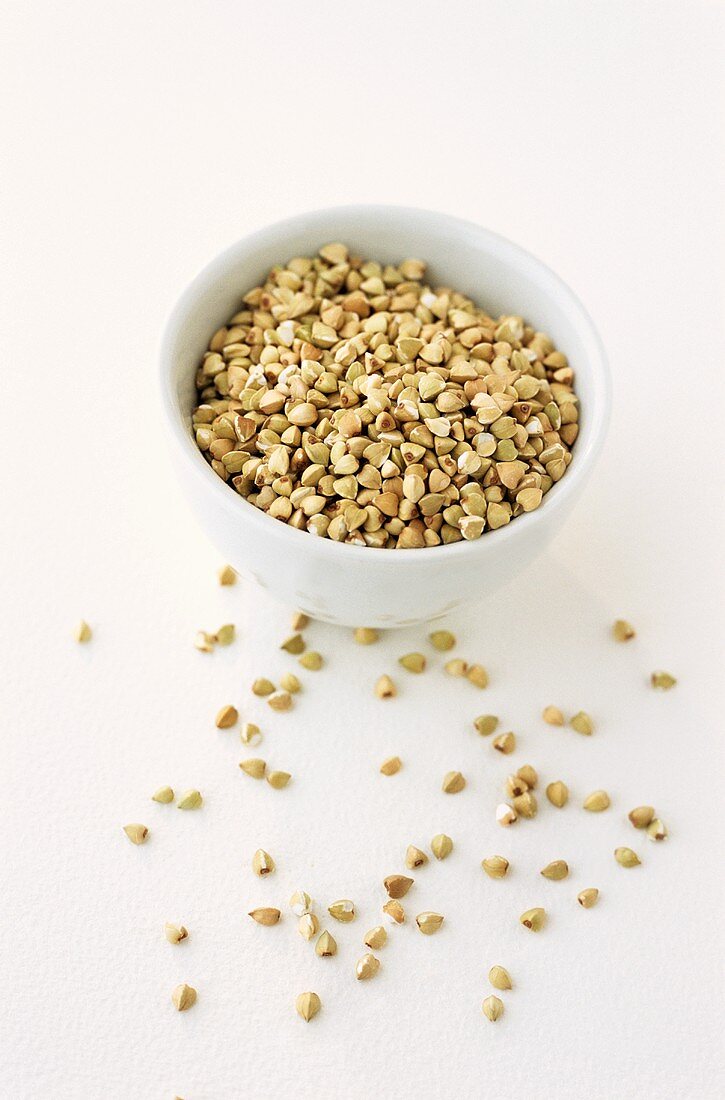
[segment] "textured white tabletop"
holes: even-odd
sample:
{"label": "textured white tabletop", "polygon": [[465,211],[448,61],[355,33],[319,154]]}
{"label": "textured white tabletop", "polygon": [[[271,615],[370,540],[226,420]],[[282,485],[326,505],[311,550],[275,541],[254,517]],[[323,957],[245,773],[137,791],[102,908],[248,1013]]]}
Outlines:
{"label": "textured white tabletop", "polygon": [[[368,3],[355,9],[336,4],[112,3],[100,7],[32,2],[6,5],[1,18],[5,233],[3,237],[3,587],[0,768],[0,1097],[4,1100],[189,1100],[478,1097],[715,1098],[722,1071],[722,587],[715,578],[722,527],[721,393],[723,336],[718,289],[718,44],[723,41],[721,4]],[[459,652],[490,669],[486,692],[444,676],[438,656],[420,678],[400,673],[397,700],[376,701],[371,684],[407,650],[425,647],[425,629],[409,629],[362,650],[345,631],[313,624],[307,640],[327,658],[288,714],[274,714],[248,691],[255,675],[277,676],[295,661],[278,650],[291,614],[248,586],[218,587],[216,555],[183,506],[165,453],[154,382],[157,337],[176,296],[203,262],[245,232],[296,211],[347,201],[397,202],[456,212],[509,236],[551,264],[580,294],[601,330],[615,375],[615,412],[605,454],[579,507],[548,552],[525,574],[454,623]],[[452,857],[417,871],[407,910],[437,909],[447,918],[438,936],[423,938],[411,923],[392,931],[373,982],[354,981],[364,931],[379,921],[383,875],[403,869],[403,851],[442,830],[455,839]],[[571,786],[571,804],[502,831],[492,817],[505,774],[525,762]],[[286,901],[300,887],[321,904],[349,896],[360,909],[355,924],[334,926],[339,955],[321,961],[296,932]],[[279,793],[241,774],[239,732],[214,729],[214,713],[227,702],[264,728],[260,755],[295,778]],[[503,759],[470,725],[479,712],[493,712],[519,737],[516,755]],[[506,965],[515,983],[495,1026],[480,1013],[491,964]],[[594,715],[594,737],[544,726],[539,712],[547,702]],[[659,846],[630,829],[625,812],[651,802],[672,831]],[[161,784],[202,789],[202,811],[185,814],[148,798]],[[209,656],[193,649],[194,633],[235,621],[238,642]],[[308,1026],[293,1011],[300,991],[317,990],[324,1009]],[[171,1008],[170,991],[183,980],[198,988],[198,1003],[185,1015]],[[537,904],[549,911],[548,928],[534,936],[518,925],[519,912]],[[512,860],[507,881],[487,880],[479,861],[496,852]],[[580,799],[600,786],[613,796],[607,814],[584,814]],[[284,908],[278,927],[260,928],[245,913],[258,904]],[[277,873],[259,881],[249,863],[260,845],[277,859]],[[621,614],[637,625],[637,640],[616,646],[608,629]],[[571,863],[569,881],[548,883],[537,872],[555,857]],[[647,675],[660,666],[679,678],[674,692],[654,693]],[[611,856],[620,843],[641,852],[642,867],[624,871]],[[129,820],[148,824],[150,842],[133,848],[120,829]],[[443,795],[440,778],[456,767],[469,778],[464,793]],[[162,936],[164,921],[183,921],[191,937],[174,948]],[[602,890],[598,907],[582,911],[575,894],[590,884]],[[93,642],[80,648],[70,636],[79,617],[93,625]],[[400,774],[384,779],[377,768],[393,752],[405,761]]]}

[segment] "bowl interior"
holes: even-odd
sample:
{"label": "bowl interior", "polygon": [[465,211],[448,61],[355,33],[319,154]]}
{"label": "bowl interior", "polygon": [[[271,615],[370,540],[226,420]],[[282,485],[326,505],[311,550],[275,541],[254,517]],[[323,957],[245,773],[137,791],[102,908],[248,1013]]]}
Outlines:
{"label": "bowl interior", "polygon": [[[534,522],[558,499],[562,502],[591,464],[603,441],[609,409],[609,377],[602,346],[588,315],[570,289],[540,261],[505,239],[479,227],[449,216],[408,208],[364,206],[335,208],[301,215],[259,231],[232,246],[204,269],[183,295],[168,324],[162,355],[162,384],[175,435],[183,435],[182,446],[194,463],[205,468],[210,480],[218,481],[197,449],[191,434],[191,410],[195,402],[194,373],[214,331],[240,308],[242,294],[262,280],[270,267],[298,255],[312,255],[325,243],[338,239],[364,258],[396,263],[409,256],[426,260],[430,285],[447,285],[464,292],[494,315],[513,312],[549,335],[574,367],[581,405],[579,437],[574,447],[574,460],[565,477],[552,488],[541,508],[503,529],[509,535],[525,521]],[[418,553],[414,551],[397,551],[395,557]]]}

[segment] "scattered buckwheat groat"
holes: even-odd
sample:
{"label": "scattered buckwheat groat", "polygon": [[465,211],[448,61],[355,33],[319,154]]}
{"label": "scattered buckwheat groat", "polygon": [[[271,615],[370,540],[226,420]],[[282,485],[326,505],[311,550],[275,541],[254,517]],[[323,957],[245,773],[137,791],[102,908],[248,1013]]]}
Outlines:
{"label": "scattered buckwheat groat", "polygon": [[641,861],[635,852],[631,849],[627,847],[619,847],[614,851],[615,858],[620,865],[624,867],[629,868],[640,865]]}
{"label": "scattered buckwheat groat", "polygon": [[177,944],[188,938],[188,930],[182,925],[176,925],[172,923],[166,923],[164,927],[165,936],[169,943],[173,944]]}
{"label": "scattered buckwheat groat", "polygon": [[562,880],[568,877],[569,871],[568,863],[562,860],[555,860],[546,865],[541,871],[541,875],[548,879],[556,881]]}
{"label": "scattered buckwheat groat", "polygon": [[365,934],[364,944],[372,949],[380,949],[387,943],[388,935],[386,929],[381,926],[377,926]]}
{"label": "scattered buckwheat groat", "polygon": [[498,855],[497,856],[489,857],[483,860],[481,866],[489,877],[495,879],[501,879],[506,877],[510,865],[508,859]]}
{"label": "scattered buckwheat groat", "polygon": [[525,764],[517,769],[516,776],[525,782],[530,789],[535,789],[538,783],[538,775],[535,769],[530,764]]}
{"label": "scattered buckwheat groat", "polygon": [[234,624],[223,624],[212,638],[214,643],[224,646],[230,645],[235,639],[236,633]]}
{"label": "scattered buckwheat groat", "polygon": [[428,863],[428,857],[425,852],[411,844],[406,850],[405,858],[406,868],[413,870]]}
{"label": "scattered buckwheat groat", "polygon": [[246,774],[255,779],[260,779],[264,778],[266,770],[266,762],[258,758],[250,758],[240,762],[239,766]]}
{"label": "scattered buckwheat groat", "polygon": [[621,642],[625,642],[630,640],[635,637],[635,631],[633,626],[627,620],[619,619],[614,622],[612,629],[613,635],[616,641]]}
{"label": "scattered buckwheat groat", "polygon": [[280,687],[283,693],[292,694],[296,694],[301,691],[302,687],[301,681],[299,679],[294,673],[286,672],[280,678]]}
{"label": "scattered buckwheat groat", "polygon": [[546,918],[546,914],[544,908],[533,908],[523,913],[520,918],[520,923],[529,930],[536,932],[540,931],[544,926]]}
{"label": "scattered buckwheat groat", "polygon": [[437,834],[431,842],[431,850],[435,858],[440,861],[445,859],[453,851],[453,842],[451,838],[445,834]]}
{"label": "scattered buckwheat groat", "polygon": [[144,824],[132,823],[123,827],[123,830],[131,842],[135,845],[140,845],[145,843],[149,834],[149,830]]}
{"label": "scattered buckwheat groat", "polygon": [[474,727],[481,736],[487,736],[493,733],[498,726],[499,721],[498,717],[491,715],[481,715],[474,720]]}
{"label": "scattered buckwheat groat", "polygon": [[251,690],[256,696],[263,697],[271,695],[275,690],[275,685],[269,680],[265,678],[258,678],[253,682]]}
{"label": "scattered buckwheat groat", "polygon": [[238,720],[239,715],[237,709],[231,705],[226,705],[219,710],[216,716],[215,721],[217,728],[222,729],[232,728]]}
{"label": "scattered buckwheat groat", "polygon": [[432,935],[438,931],[442,925],[444,918],[441,914],[429,911],[419,914],[416,918],[416,923],[421,933],[428,936]]}
{"label": "scattered buckwheat groat", "polygon": [[73,638],[79,643],[83,644],[89,642],[92,637],[92,632],[88,623],[83,620],[81,620],[74,630]]}
{"label": "scattered buckwheat groat", "polygon": [[305,992],[298,996],[295,1003],[296,1010],[301,1017],[307,1022],[311,1021],[319,1012],[321,1008],[321,1001],[318,995],[313,992]]}
{"label": "scattered buckwheat groat", "polygon": [[529,819],[535,817],[538,811],[538,805],[537,800],[532,791],[527,790],[512,799],[513,808],[519,816]]}
{"label": "scattered buckwheat groat", "polygon": [[385,878],[383,884],[389,897],[396,900],[402,898],[407,894],[414,882],[413,879],[403,875],[390,875]]}
{"label": "scattered buckwheat groat", "polygon": [[401,903],[396,900],[390,900],[383,905],[383,911],[388,917],[392,924],[403,924],[405,920],[405,912]]}
{"label": "scattered buckwheat groat", "polygon": [[276,924],[280,921],[281,913],[279,909],[268,907],[262,907],[250,911],[248,915],[258,924],[266,926],[271,926]]}
{"label": "scattered buckwheat groat", "polygon": [[302,916],[311,912],[313,905],[313,901],[310,895],[303,891],[296,891],[289,900],[289,905],[293,913],[298,916]]}
{"label": "scattered buckwheat groat", "polygon": [[561,710],[557,707],[551,705],[544,708],[542,715],[543,719],[547,724],[559,726],[563,726],[564,722],[564,716]]}
{"label": "scattered buckwheat groat", "polygon": [[663,822],[659,819],[655,819],[647,826],[647,835],[650,840],[659,841],[666,839],[668,835],[668,831]]}
{"label": "scattered buckwheat groat", "polygon": [[594,726],[591,718],[586,712],[580,711],[571,718],[570,723],[571,727],[577,732],[584,735],[591,735],[594,731]]}
{"label": "scattered buckwheat groat", "polygon": [[320,936],[315,947],[316,954],[320,957],[329,957],[334,956],[337,952],[337,943],[329,932],[324,931]]}
{"label": "scattered buckwheat groat", "polygon": [[495,814],[497,823],[503,827],[507,827],[513,824],[518,820],[518,816],[512,806],[506,803],[502,803],[497,806]]}
{"label": "scattered buckwheat groat", "polygon": [[200,652],[211,653],[214,649],[215,636],[203,631],[198,631],[195,637],[194,645]]}
{"label": "scattered buckwheat groat", "polygon": [[271,770],[267,772],[266,778],[269,785],[275,789],[283,789],[288,785],[292,777],[291,774],[280,770]]}
{"label": "scattered buckwheat groat", "polygon": [[515,797],[520,795],[528,790],[528,785],[522,778],[517,775],[508,775],[506,782],[506,792],[508,796]]}
{"label": "scattered buckwheat groat", "polygon": [[465,677],[468,670],[468,665],[466,661],[459,658],[454,658],[445,663],[444,670],[448,675],[455,677]]}
{"label": "scattered buckwheat groat", "polygon": [[353,635],[355,642],[362,645],[368,645],[373,644],[379,640],[379,633],[376,629],[361,627],[359,627],[354,630]]}
{"label": "scattered buckwheat groat", "polygon": [[516,738],[514,733],[509,731],[494,738],[491,743],[492,747],[500,753],[507,755],[513,752],[516,747]]}
{"label": "scattered buckwheat groat", "polygon": [[676,686],[677,680],[670,673],[663,671],[656,671],[651,674],[651,685],[656,689],[666,691]]}
{"label": "scattered buckwheat groat", "polygon": [[292,697],[289,692],[282,690],[274,692],[267,696],[266,702],[270,708],[279,712],[284,712],[290,710],[293,705]]}
{"label": "scattered buckwheat groat", "polygon": [[319,923],[315,915],[309,912],[301,914],[298,921],[298,931],[303,937],[308,942],[319,932]]}
{"label": "scattered buckwheat groat", "polygon": [[380,771],[383,775],[390,776],[395,774],[402,768],[402,762],[399,757],[395,756],[386,759],[380,767]]}
{"label": "scattered buckwheat groat", "polygon": [[161,804],[168,804],[173,802],[175,796],[172,788],[168,786],[165,786],[158,789],[152,796],[152,800]]}
{"label": "scattered buckwheat groat", "polygon": [[466,785],[465,777],[459,771],[452,771],[445,774],[443,782],[442,789],[445,793],[458,793],[463,790]]}
{"label": "scattered buckwheat groat", "polygon": [[356,976],[358,980],[366,980],[375,976],[378,972],[380,968],[380,962],[373,954],[367,953],[359,960],[356,966]]}
{"label": "scattered buckwheat groat", "polygon": [[606,810],[611,805],[609,795],[604,790],[597,790],[586,797],[583,803],[583,808],[588,811],[597,813]]}
{"label": "scattered buckwheat groat", "polygon": [[595,888],[586,888],[577,895],[577,899],[580,905],[584,908],[591,908],[597,903],[599,896],[599,890]]}
{"label": "scattered buckwheat groat", "polygon": [[177,807],[182,810],[194,810],[200,808],[203,803],[203,799],[201,793],[197,790],[191,789],[183,793],[177,803]]}
{"label": "scattered buckwheat groat", "polygon": [[561,781],[556,781],[549,784],[546,789],[546,794],[549,801],[552,805],[558,808],[562,808],[568,800],[569,796],[569,790],[565,783]]}
{"label": "scattered buckwheat groat", "polygon": [[172,995],[172,1002],[175,1008],[180,1012],[186,1011],[192,1007],[196,1002],[197,998],[197,990],[186,984],[181,984],[174,989]]}
{"label": "scattered buckwheat groat", "polygon": [[242,307],[212,337],[195,376],[199,403],[192,413],[196,443],[216,474],[243,498],[275,519],[318,536],[369,547],[415,549],[478,538],[539,507],[545,494],[566,474],[579,428],[579,406],[572,367],[550,339],[513,313],[493,318],[457,290],[427,285],[423,261],[405,261],[396,267],[354,257],[337,242],[312,257],[296,257],[271,269],[264,284],[244,293]]}
{"label": "scattered buckwheat groat", "polygon": [[237,574],[233,567],[227,564],[220,568],[218,572],[218,578],[220,586],[232,586],[236,584]]}
{"label": "scattered buckwheat groat", "polygon": [[432,646],[440,652],[446,652],[450,650],[455,646],[456,642],[455,636],[449,631],[445,630],[438,630],[429,634],[429,640]]}
{"label": "scattered buckwheat groat", "polygon": [[397,695],[397,691],[395,685],[391,678],[387,675],[383,675],[377,680],[375,687],[375,693],[378,698],[383,699],[391,698]]}
{"label": "scattered buckwheat groat", "polygon": [[512,986],[511,978],[507,970],[503,966],[495,965],[489,971],[488,977],[490,982],[494,987],[500,990],[510,990]]}
{"label": "scattered buckwheat groat", "polygon": [[241,741],[245,744],[254,745],[261,743],[262,739],[262,735],[258,726],[253,723],[245,723],[242,728],[240,736]]}
{"label": "scattered buckwheat groat", "polygon": [[273,858],[265,850],[259,849],[254,854],[252,861],[252,869],[258,876],[262,877],[274,872],[276,866]]}
{"label": "scattered buckwheat groat", "polygon": [[647,827],[654,818],[655,814],[654,808],[649,806],[641,806],[632,810],[628,815],[630,821],[635,828],[639,829]]}
{"label": "scattered buckwheat groat", "polygon": [[399,658],[399,664],[405,669],[410,672],[418,674],[422,673],[426,667],[426,659],[424,655],[419,653],[410,653]]}
{"label": "scattered buckwheat groat", "polygon": [[332,903],[328,908],[328,911],[332,917],[342,923],[347,923],[351,922],[355,919],[356,913],[354,903],[348,899],[343,899]]}
{"label": "scattered buckwheat groat", "polygon": [[302,634],[296,632],[281,643],[280,648],[292,655],[299,656],[305,651],[305,643]]}
{"label": "scattered buckwheat groat", "polygon": [[504,1011],[504,1006],[502,1000],[498,997],[494,995],[489,995],[483,1002],[482,1009],[487,1018],[492,1022],[496,1022],[502,1015]]}
{"label": "scattered buckwheat groat", "polygon": [[467,680],[475,686],[482,689],[488,686],[489,680],[488,674],[484,667],[475,663],[467,668],[466,675]]}

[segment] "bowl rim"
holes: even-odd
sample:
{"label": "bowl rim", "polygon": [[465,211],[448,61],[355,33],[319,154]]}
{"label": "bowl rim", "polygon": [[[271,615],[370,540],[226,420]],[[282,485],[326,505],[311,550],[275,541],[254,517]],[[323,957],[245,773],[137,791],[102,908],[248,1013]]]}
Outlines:
{"label": "bowl rim", "polygon": [[[179,297],[165,325],[161,339],[159,380],[165,421],[185,468],[184,472],[200,481],[235,522],[251,525],[262,537],[288,540],[288,549],[319,553],[332,563],[353,565],[357,560],[388,567],[433,564],[497,550],[504,550],[506,541],[519,538],[563,509],[578,492],[601,453],[611,414],[612,394],[611,377],[605,350],[591,317],[569,286],[542,261],[505,237],[465,219],[437,211],[391,204],[350,204],[307,211],[270,224],[248,234],[220,252],[198,272]],[[243,251],[265,244],[305,228],[308,222],[362,214],[399,217],[422,223],[433,221],[466,234],[469,242],[492,253],[514,269],[525,270],[551,298],[556,296],[582,338],[592,373],[592,394],[586,416],[591,417],[587,441],[574,452],[575,457],[566,475],[549,490],[541,507],[496,530],[486,532],[479,538],[431,547],[398,549],[391,553],[385,548],[362,546],[320,537],[288,525],[248,503],[216,475],[188,432],[175,397],[173,348],[179,330],[199,296],[221,279]]]}

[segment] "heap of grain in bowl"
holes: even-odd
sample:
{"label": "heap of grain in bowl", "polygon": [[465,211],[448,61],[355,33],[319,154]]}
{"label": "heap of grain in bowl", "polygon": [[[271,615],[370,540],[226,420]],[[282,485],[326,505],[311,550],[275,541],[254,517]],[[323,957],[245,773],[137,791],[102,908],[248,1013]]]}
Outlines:
{"label": "heap of grain in bowl", "polygon": [[337,541],[382,548],[422,548],[475,539],[539,507],[545,494],[566,472],[578,431],[578,405],[571,366],[549,337],[515,314],[492,317],[456,289],[427,284],[425,263],[417,258],[386,266],[351,255],[343,243],[326,244],[315,257],[297,257],[271,269],[264,284],[244,293],[241,309],[213,335],[196,375],[199,404],[192,413],[196,442],[216,473],[249,503],[297,529]]}

